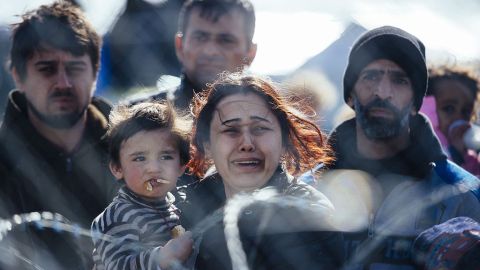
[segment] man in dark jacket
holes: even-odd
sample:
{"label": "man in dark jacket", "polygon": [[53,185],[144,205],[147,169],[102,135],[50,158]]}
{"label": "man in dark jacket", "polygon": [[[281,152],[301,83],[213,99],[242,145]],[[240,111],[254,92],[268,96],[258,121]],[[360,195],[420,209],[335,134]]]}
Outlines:
{"label": "man in dark jacket", "polygon": [[[14,214],[46,211],[60,214],[74,224],[75,235],[82,235],[78,227],[88,229],[93,219],[108,205],[116,191],[116,182],[108,170],[107,147],[103,139],[108,123],[109,104],[92,96],[99,63],[100,38],[79,9],[65,2],[56,2],[50,5],[45,5],[23,15],[22,21],[14,26],[13,31],[10,68],[17,87],[9,95],[6,112],[0,130],[0,167],[1,217],[8,218]],[[75,237],[64,231],[69,229],[58,222],[50,229],[42,227],[45,223],[36,223],[30,227],[26,226],[41,215],[32,215],[14,218],[15,223],[26,223],[7,234],[10,242],[6,245],[12,253],[6,262],[8,269],[21,269],[21,255],[46,269],[91,269],[91,240]],[[16,258],[12,254],[21,254]],[[42,215],[50,220],[49,215]]]}
{"label": "man in dark jacket", "polygon": [[247,0],[188,0],[182,7],[179,18],[179,27],[175,39],[175,45],[176,53],[182,67],[181,83],[179,87],[149,97],[158,100],[170,99],[178,109],[187,109],[195,93],[199,92],[209,83],[213,82],[219,74],[225,71],[234,72],[242,70],[250,65],[256,54],[256,45],[252,42],[255,26],[255,17],[253,5]]}
{"label": "man in dark jacket", "polygon": [[[336,162],[331,169],[361,170],[373,177],[373,182],[380,192],[373,193],[373,203],[365,212],[365,217],[359,214],[348,217],[352,224],[362,220],[366,222],[345,235],[349,259],[346,265],[347,269],[392,269],[397,266],[403,269],[414,269],[409,248],[416,235],[427,228],[456,216],[469,216],[478,220],[480,216],[480,204],[477,197],[479,180],[475,177],[447,160],[426,118],[418,113],[426,90],[428,76],[425,60],[425,48],[422,42],[412,35],[398,28],[387,26],[367,31],[356,41],[350,52],[348,64],[344,76],[344,99],[355,111],[356,117],[343,123],[334,130],[329,139],[336,156]],[[331,198],[338,212],[342,212],[340,200],[348,200],[357,194],[343,194],[341,198],[331,194]]]}

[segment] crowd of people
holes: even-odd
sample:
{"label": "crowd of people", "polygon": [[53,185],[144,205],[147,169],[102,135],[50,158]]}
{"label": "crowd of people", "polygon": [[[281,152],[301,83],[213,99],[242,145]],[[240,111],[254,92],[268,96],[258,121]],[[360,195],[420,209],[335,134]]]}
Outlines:
{"label": "crowd of people", "polygon": [[[424,43],[412,34],[393,26],[384,26],[367,31],[352,44],[343,78],[343,100],[354,112],[354,117],[341,122],[329,135],[323,131],[317,102],[305,93],[285,92],[281,84],[246,70],[256,57],[254,6],[247,0],[184,0],[178,15],[178,31],[172,39],[181,70],[179,86],[139,98],[130,98],[114,104],[93,94],[100,68],[102,40],[78,6],[59,0],[25,13],[11,31],[10,71],[16,86],[10,93],[0,128],[0,269],[373,269],[480,269],[480,167],[478,151],[466,138],[475,126],[479,80],[473,71],[452,67],[428,67]],[[141,65],[141,58],[129,62]]]}

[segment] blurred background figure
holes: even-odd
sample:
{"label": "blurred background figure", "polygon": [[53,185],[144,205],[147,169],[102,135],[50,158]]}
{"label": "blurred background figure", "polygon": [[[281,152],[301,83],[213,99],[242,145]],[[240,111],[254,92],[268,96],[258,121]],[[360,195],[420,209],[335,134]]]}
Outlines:
{"label": "blurred background figure", "polygon": [[177,29],[178,17],[180,9],[185,0],[166,0],[162,1],[144,0],[127,0],[125,8],[104,38],[102,49],[101,67],[97,85],[97,90],[99,94],[119,95],[131,88],[155,86],[158,79],[161,75],[180,76],[180,65],[175,54],[174,39]]}
{"label": "blurred background figure", "polygon": [[286,84],[286,88],[293,88],[290,94],[302,96],[306,93],[310,93],[317,97],[315,103],[321,100],[320,104],[319,119],[319,123],[322,130],[329,132],[343,121],[354,117],[354,111],[339,98],[342,94],[342,87],[343,73],[347,64],[349,50],[353,43],[360,35],[366,31],[366,28],[354,22],[347,23],[344,30],[340,33],[338,38],[334,39],[325,49],[308,59],[302,65],[291,72],[283,75],[271,76],[276,80]]}
{"label": "blurred background figure", "polygon": [[212,83],[220,73],[241,71],[248,67],[255,58],[257,46],[252,41],[255,28],[255,15],[254,8],[249,0],[189,0],[182,6],[178,26],[178,31],[175,37],[175,50],[182,69],[181,82],[178,87],[172,88],[149,97],[146,99],[161,100],[169,99],[178,109],[187,109],[195,93],[200,91],[206,87],[207,83]]}
{"label": "blurred background figure", "polygon": [[288,100],[297,106],[301,110],[307,113],[318,125],[324,131],[332,129],[335,104],[337,104],[339,98],[336,89],[325,75],[321,72],[309,71],[300,71],[285,79],[282,84],[285,88],[281,88],[282,94],[286,96]]}
{"label": "blurred background figure", "polygon": [[[480,51],[478,45],[480,37],[476,33],[480,23],[476,18],[480,7],[476,0],[468,0],[460,7],[451,2],[439,3],[409,0],[400,2],[392,0],[378,2],[348,0],[340,2],[323,2],[279,0],[251,0],[256,12],[255,35],[252,42],[260,44],[257,55],[249,70],[258,74],[268,75],[278,82],[300,71],[307,70],[323,72],[337,89],[337,93],[341,93],[342,74],[346,64],[348,50],[354,41],[365,29],[387,24],[398,25],[420,37],[428,44],[427,53],[429,60],[443,58],[453,58],[465,61],[478,58]],[[166,32],[152,32],[149,28],[157,28],[156,24],[167,23],[171,33],[175,34],[177,20],[164,21],[163,17],[170,18],[177,17],[182,0],[106,0],[100,1],[76,0],[83,8],[99,33],[106,36],[103,50],[105,58],[109,57],[109,35],[113,33],[113,26],[120,22],[120,15],[148,9],[156,11],[156,20],[148,20],[139,15],[130,24],[143,21],[133,34],[125,29],[120,29],[117,33],[125,32],[128,40],[141,50],[133,50],[144,60],[128,67],[134,72],[142,70],[148,75],[149,69],[145,70],[146,63],[157,62],[156,53],[148,51],[140,37],[146,30],[152,33],[145,42],[149,42]],[[19,0],[11,2],[6,8],[0,10],[0,22],[11,23],[17,19],[14,15],[32,8],[40,3],[47,3],[53,0]],[[123,98],[130,95],[123,90],[114,92],[110,86],[108,59],[104,59],[102,72],[99,77],[97,94],[116,101],[120,93]],[[168,41],[162,49],[158,46],[150,49],[160,50],[176,60],[173,42]],[[153,82],[137,84],[131,88],[155,87],[155,80],[163,74],[155,72]],[[178,78],[174,83],[160,89],[168,89],[179,84]],[[162,11],[170,8],[173,14],[169,16]],[[430,31],[440,26],[446,31]],[[335,107],[342,107],[344,102],[338,102]],[[177,68],[176,76],[180,75],[180,64]],[[127,60],[118,60],[121,67]],[[445,38],[444,32],[449,32],[449,37]],[[10,87],[2,92],[6,95]],[[174,39],[169,33],[166,38]]]}
{"label": "blurred background figure", "polygon": [[479,79],[472,69],[465,65],[445,65],[443,66],[434,66],[429,69],[429,79],[427,95],[420,111],[426,114],[429,118],[433,126],[434,130],[442,145],[444,151],[450,159],[475,175],[480,175],[480,160],[478,154],[480,147],[480,131],[477,131],[480,127],[474,124],[476,116],[475,109],[478,102],[479,84]]}
{"label": "blurred background figure", "polygon": [[14,83],[9,71],[8,70],[8,65],[7,61],[10,48],[11,44],[10,35],[11,33],[9,27],[5,25],[0,25],[0,116],[5,110],[8,93],[10,90],[14,88]]}

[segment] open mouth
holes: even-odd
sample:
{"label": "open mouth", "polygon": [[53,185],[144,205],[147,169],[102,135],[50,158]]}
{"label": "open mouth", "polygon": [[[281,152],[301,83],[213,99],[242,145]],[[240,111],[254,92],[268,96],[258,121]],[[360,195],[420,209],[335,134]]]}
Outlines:
{"label": "open mouth", "polygon": [[169,184],[170,182],[170,181],[163,179],[157,178],[153,178],[155,179],[151,179],[145,182],[144,185],[145,189],[150,192],[151,191],[153,191],[154,187],[158,186],[162,184]]}
{"label": "open mouth", "polygon": [[238,166],[245,167],[255,167],[259,165],[261,163],[260,160],[254,159],[250,160],[248,160],[234,161],[233,163]]}

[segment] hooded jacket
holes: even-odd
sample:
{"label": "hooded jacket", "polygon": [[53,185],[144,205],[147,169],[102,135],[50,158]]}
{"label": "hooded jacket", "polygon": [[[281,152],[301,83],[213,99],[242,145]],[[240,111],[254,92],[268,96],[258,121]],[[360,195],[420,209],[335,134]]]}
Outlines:
{"label": "hooded jacket", "polygon": [[[27,110],[27,102],[24,95],[15,90],[10,93],[6,111],[0,130],[0,169],[0,188],[2,204],[1,213],[2,217],[7,218],[14,214],[46,211],[60,214],[81,228],[88,229],[92,221],[111,201],[115,195],[118,188],[116,183],[108,168],[108,156],[107,145],[104,139],[110,105],[98,98],[93,98],[87,109],[87,119],[86,126],[82,140],[78,147],[71,153],[67,153],[38,133],[28,119]],[[33,246],[37,245],[43,248],[35,248],[28,258],[33,258],[35,254],[50,251],[50,255],[54,256],[59,264],[45,265],[46,269],[53,269],[57,267],[65,269],[83,268],[84,264],[89,265],[90,257],[82,258],[81,253],[87,254],[91,252],[91,240],[85,240],[79,250],[77,244],[67,243],[55,234],[59,233],[48,229],[37,230],[38,226],[25,232],[21,229],[15,231],[15,241],[30,233],[32,237],[24,241],[32,241],[28,246]],[[34,237],[38,237],[40,241],[34,243]],[[65,234],[62,238],[68,238]]]}
{"label": "hooded jacket", "polygon": [[345,234],[345,243],[348,254],[346,269],[359,269],[371,267],[378,269],[394,269],[402,265],[406,269],[414,269],[410,248],[411,244],[416,236],[425,229],[457,216],[468,216],[480,221],[480,206],[478,194],[479,179],[447,160],[436,137],[433,132],[431,126],[424,116],[418,114],[410,120],[410,142],[409,146],[392,157],[378,160],[370,159],[363,156],[358,152],[356,138],[356,119],[347,120],[334,130],[328,139],[336,156],[336,161],[330,169],[358,170],[368,173],[373,178],[373,183],[380,187],[381,192],[374,194],[376,203],[370,210],[368,222],[363,230],[349,232]]}

